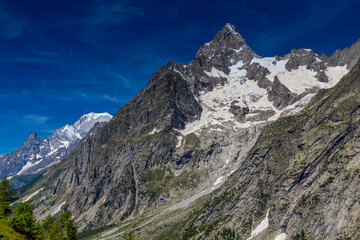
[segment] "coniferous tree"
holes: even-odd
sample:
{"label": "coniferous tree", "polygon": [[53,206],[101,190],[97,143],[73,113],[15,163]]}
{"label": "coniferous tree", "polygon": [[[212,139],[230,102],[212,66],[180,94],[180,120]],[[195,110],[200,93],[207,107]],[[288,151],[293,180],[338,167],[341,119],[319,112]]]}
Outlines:
{"label": "coniferous tree", "polygon": [[58,222],[56,222],[54,218],[51,216],[47,216],[45,220],[44,219],[42,225],[44,232],[45,238],[48,239],[70,240],[74,240],[78,238],[76,238],[77,232],[77,228],[74,223],[74,222],[71,218],[71,214],[69,211],[65,211],[63,215],[60,218]]}
{"label": "coniferous tree", "polygon": [[10,203],[18,199],[17,193],[12,189],[12,186],[8,179],[7,181],[6,175],[1,181],[0,184],[0,219],[3,218],[7,217],[11,212],[11,208]]}
{"label": "coniferous tree", "polygon": [[34,219],[33,211],[29,203],[20,203],[20,204],[16,206],[14,210],[14,214],[8,218],[9,223],[12,228],[17,232],[26,236],[28,239],[33,240],[38,239],[42,239],[41,232],[41,225],[37,222],[35,218]]}
{"label": "coniferous tree", "polygon": [[44,233],[45,239],[55,239],[59,238],[61,234],[60,233],[60,229],[56,223],[54,218],[50,215],[49,215],[43,220],[42,225]]}
{"label": "coniferous tree", "polygon": [[[77,240],[77,228],[74,222],[71,218],[71,214],[69,211],[65,211],[57,220],[49,214],[44,221],[43,219],[42,225],[35,219],[32,208],[29,203],[20,203],[12,209],[10,203],[18,199],[17,193],[13,190],[10,182],[4,177],[0,183],[0,219],[2,226],[8,226],[10,227],[22,236],[29,240],[42,240],[46,239],[55,240]],[[7,217],[12,213],[11,217]],[[0,235],[0,239],[2,239],[2,235]]]}
{"label": "coniferous tree", "polygon": [[60,227],[62,231],[63,235],[65,235],[67,236],[66,240],[76,240],[77,228],[74,223],[74,222],[71,218],[71,214],[69,211],[65,211],[63,215],[61,217],[59,221]]}

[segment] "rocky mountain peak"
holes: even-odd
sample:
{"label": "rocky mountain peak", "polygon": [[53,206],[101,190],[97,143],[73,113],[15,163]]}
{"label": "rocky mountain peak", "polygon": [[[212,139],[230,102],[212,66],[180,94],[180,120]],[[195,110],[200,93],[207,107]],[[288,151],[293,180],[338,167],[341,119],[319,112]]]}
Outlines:
{"label": "rocky mountain peak", "polygon": [[334,66],[342,66],[346,65],[348,70],[350,70],[356,63],[359,58],[360,52],[360,39],[349,48],[347,48],[347,47],[342,50],[339,49],[334,52],[330,57],[330,63]]}
{"label": "rocky mountain peak", "polygon": [[311,55],[315,54],[311,49],[307,49],[301,48],[299,49],[292,49],[289,55]]}
{"label": "rocky mountain peak", "polygon": [[236,27],[228,23],[215,35],[215,36],[211,43],[216,44],[220,44],[218,45],[222,48],[234,49],[238,50],[243,44],[247,45],[245,41],[236,28]]}
{"label": "rocky mountain peak", "polygon": [[24,145],[32,144],[33,143],[37,143],[41,142],[41,140],[39,136],[38,136],[36,132],[33,132],[27,139],[24,143]]}
{"label": "rocky mountain peak", "polygon": [[189,64],[191,69],[192,68],[197,70],[201,69],[206,71],[211,72],[213,67],[214,68],[227,74],[231,73],[229,67],[239,62],[246,64],[250,63],[254,57],[259,57],[247,44],[236,28],[232,25],[228,23],[217,33],[215,35],[212,41],[207,43],[200,47],[198,51],[194,60]]}
{"label": "rocky mountain peak", "polygon": [[[256,55],[249,47],[244,39],[240,34],[236,28],[236,27],[228,23],[214,36],[212,41],[205,44],[198,50],[196,57],[204,56],[209,59],[213,58],[217,58],[217,59],[221,58],[225,56],[232,58],[230,55],[243,55],[242,52],[247,52],[252,54],[250,55]],[[242,58],[237,60],[243,60]]]}

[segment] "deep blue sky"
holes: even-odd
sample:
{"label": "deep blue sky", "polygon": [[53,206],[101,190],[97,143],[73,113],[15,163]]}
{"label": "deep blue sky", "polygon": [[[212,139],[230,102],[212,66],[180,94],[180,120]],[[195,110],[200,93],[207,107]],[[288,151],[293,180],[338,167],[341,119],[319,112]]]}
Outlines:
{"label": "deep blue sky", "polygon": [[174,61],[186,64],[192,60],[201,45],[211,40],[215,34],[228,22],[236,26],[251,48],[261,56],[285,55],[293,48],[310,48],[319,54],[323,52],[329,55],[337,49],[351,46],[360,36],[360,24],[359,17],[360,1],[329,0],[325,1],[308,0],[298,1],[281,0],[263,1],[256,0],[236,1],[149,1],[71,0],[0,0],[0,109],[0,155],[15,150],[35,130],[42,138],[49,137],[54,130],[66,124],[71,124],[84,114],[90,112],[107,112],[114,114],[144,87],[155,72],[169,61]]}

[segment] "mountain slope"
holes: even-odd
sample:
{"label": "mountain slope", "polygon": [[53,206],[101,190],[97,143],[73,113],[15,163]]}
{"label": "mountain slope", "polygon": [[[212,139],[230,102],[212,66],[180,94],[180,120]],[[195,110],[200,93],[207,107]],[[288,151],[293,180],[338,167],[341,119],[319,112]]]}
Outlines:
{"label": "mountain slope", "polygon": [[[148,85],[116,114],[94,137],[85,141],[61,163],[38,181],[28,193],[40,193],[31,200],[40,217],[58,211],[64,206],[72,212],[82,229],[119,222],[119,220],[130,219],[194,196],[199,197],[216,189],[237,169],[247,165],[246,156],[264,127],[270,122],[282,116],[291,115],[300,111],[310,100],[319,89],[333,87],[348,70],[348,65],[336,66],[325,56],[320,57],[310,50],[301,49],[295,50],[283,57],[262,58],[252,51],[233,25],[228,24],[215,35],[213,40],[200,48],[194,60],[187,65],[171,62],[154,74]],[[355,53],[354,58],[360,57]]]}
{"label": "mountain slope", "polygon": [[[192,212],[181,221],[185,222],[182,229],[177,229],[180,240],[180,232],[185,239],[192,237],[196,239],[208,239],[222,233],[224,228],[230,228],[242,239],[286,239],[305,239],[299,236],[304,235],[306,239],[356,239],[360,238],[359,224],[360,218],[359,197],[360,147],[359,143],[360,131],[360,62],[358,62],[348,75],[343,78],[334,88],[319,91],[304,110],[296,115],[282,118],[268,125],[263,131],[244,162],[218,190],[200,207]],[[164,232],[159,231],[155,234],[167,234],[165,229]],[[142,234],[150,229],[143,229]],[[173,229],[170,224],[167,229]],[[179,226],[183,223],[176,222]]]}
{"label": "mountain slope", "polygon": [[98,114],[94,113],[84,114],[74,125],[67,125],[59,129],[55,130],[54,134],[49,138],[45,138],[43,141],[37,136],[36,132],[32,133],[28,138],[18,149],[11,153],[0,157],[0,177],[7,176],[12,177],[20,175],[37,173],[57,163],[76,147],[80,140],[85,137],[89,130],[93,127],[96,122],[108,122],[112,117],[109,113],[102,113]]}

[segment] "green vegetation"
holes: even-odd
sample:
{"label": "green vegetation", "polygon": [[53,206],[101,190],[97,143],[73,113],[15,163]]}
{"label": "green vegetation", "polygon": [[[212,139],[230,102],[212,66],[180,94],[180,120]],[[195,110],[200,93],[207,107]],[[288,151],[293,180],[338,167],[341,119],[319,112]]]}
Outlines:
{"label": "green vegetation", "polygon": [[8,221],[7,221],[4,219],[0,219],[0,239],[15,240],[24,240],[26,239],[25,236],[21,235],[21,234],[16,232],[11,226],[10,228]]}
{"label": "green vegetation", "polygon": [[10,181],[15,186],[16,183],[20,182],[24,184],[26,184],[25,185],[15,190],[21,194],[33,187],[37,180],[41,178],[42,176],[42,174],[30,174],[28,175],[22,175],[13,177]]}
{"label": "green vegetation", "polygon": [[149,170],[145,172],[142,179],[145,183],[145,187],[148,193],[149,193],[153,196],[161,195],[159,194],[164,193],[169,193],[170,190],[178,188],[178,187],[183,188],[183,187],[188,188],[196,187],[200,177],[196,172],[188,171],[184,171],[176,177],[171,169],[166,167],[161,167],[163,168],[158,168]]}
{"label": "green vegetation", "polygon": [[302,232],[296,234],[295,236],[290,239],[292,240],[304,240],[308,239],[306,238],[304,230],[300,231]]}
{"label": "green vegetation", "polygon": [[133,232],[130,232],[125,235],[125,240],[135,240],[135,238],[133,234]]}
{"label": "green vegetation", "polygon": [[12,190],[12,187],[10,183],[6,178],[6,176],[5,176],[0,183],[0,219],[4,218],[10,214],[11,212],[11,210],[10,203],[18,199],[17,193],[16,192]]}
{"label": "green vegetation", "polygon": [[174,175],[171,170],[166,168],[167,167],[163,167],[159,169],[151,169],[144,173],[143,178],[147,192],[151,194],[152,196],[156,196],[163,192],[166,185],[174,176]]}
{"label": "green vegetation", "polygon": [[57,219],[56,219],[49,215],[42,223],[34,218],[33,210],[29,203],[20,203],[11,208],[10,204],[18,199],[17,194],[13,189],[9,181],[4,177],[0,183],[0,239],[14,239],[33,240],[42,239],[72,240],[76,239],[77,228],[71,218],[71,214],[67,211]]}
{"label": "green vegetation", "polygon": [[185,136],[185,143],[184,148],[187,149],[196,150],[194,149],[200,148],[200,141],[196,134],[194,133],[192,133]]}
{"label": "green vegetation", "polygon": [[234,230],[225,227],[225,228],[215,236],[215,240],[221,240],[219,239],[226,240],[234,240],[238,239],[238,238]]}
{"label": "green vegetation", "polygon": [[23,235],[28,239],[41,239],[42,232],[40,222],[36,221],[33,215],[33,211],[29,203],[20,203],[13,209],[14,213],[14,214],[7,219],[9,223],[9,227],[10,226],[17,232]]}
{"label": "green vegetation", "polygon": [[77,235],[77,237],[79,240],[82,239],[88,239],[99,233],[101,233],[105,231],[114,227],[114,225],[110,225],[108,226],[107,226],[95,228],[90,229],[83,231]]}
{"label": "green vegetation", "polygon": [[323,188],[330,184],[334,181],[334,177],[329,177],[324,183],[319,186],[322,188]]}

